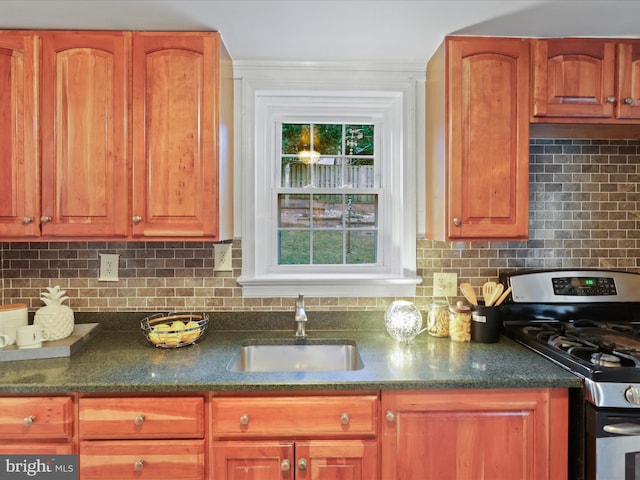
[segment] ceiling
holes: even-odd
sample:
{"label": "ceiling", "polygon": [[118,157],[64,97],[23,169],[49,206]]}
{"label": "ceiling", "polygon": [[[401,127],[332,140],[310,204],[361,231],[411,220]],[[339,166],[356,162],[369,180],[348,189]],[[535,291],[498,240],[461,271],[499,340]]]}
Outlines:
{"label": "ceiling", "polygon": [[585,0],[387,0],[29,0],[0,0],[0,29],[92,29],[153,30],[219,30],[234,60],[327,61],[426,62],[446,34],[513,36],[640,36],[636,21],[640,16],[640,1],[632,0],[589,1]]}

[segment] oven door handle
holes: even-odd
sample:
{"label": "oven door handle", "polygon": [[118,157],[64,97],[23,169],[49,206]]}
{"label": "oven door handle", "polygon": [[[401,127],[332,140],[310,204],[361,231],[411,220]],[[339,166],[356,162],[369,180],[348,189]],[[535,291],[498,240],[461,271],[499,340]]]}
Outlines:
{"label": "oven door handle", "polygon": [[640,424],[632,423],[620,423],[616,424],[605,425],[603,428],[604,431],[610,433],[624,435],[640,435]]}

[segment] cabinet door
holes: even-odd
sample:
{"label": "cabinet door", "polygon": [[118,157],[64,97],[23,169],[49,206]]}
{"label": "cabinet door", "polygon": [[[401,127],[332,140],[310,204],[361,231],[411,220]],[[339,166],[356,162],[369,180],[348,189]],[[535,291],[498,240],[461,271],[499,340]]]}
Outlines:
{"label": "cabinet door", "polygon": [[89,237],[123,237],[127,235],[128,217],[128,145],[127,141],[128,83],[128,34],[115,32],[47,32],[42,35],[41,113],[42,163],[42,236]]}
{"label": "cabinet door", "polygon": [[447,230],[449,239],[525,239],[528,234],[528,214],[529,112],[528,108],[529,90],[529,43],[520,39],[475,38],[471,39],[458,38],[448,41],[448,162],[448,180],[449,184]]}
{"label": "cabinet door", "polygon": [[1,31],[0,36],[0,171],[0,190],[2,197],[0,204],[0,239],[13,237],[26,238],[39,236],[39,182],[36,113],[37,83],[37,44],[35,35],[25,32]]}
{"label": "cabinet door", "polygon": [[612,118],[614,114],[614,105],[616,101],[614,80],[615,72],[615,42],[598,39],[545,39],[541,40],[533,40],[533,109],[532,113],[534,117],[589,117]]}
{"label": "cabinet door", "polygon": [[472,478],[489,478],[534,480],[567,478],[567,390],[528,389],[507,390],[449,390],[422,392],[383,392],[382,403],[386,416],[383,426],[382,449],[382,479],[393,478],[407,480],[464,480]]}
{"label": "cabinet door", "polygon": [[617,117],[623,119],[640,119],[640,42],[633,42],[630,41],[618,44],[618,77],[617,108]]}
{"label": "cabinet door", "polygon": [[218,480],[293,480],[295,473],[293,442],[261,442],[221,441],[213,443],[213,473],[212,478]]}
{"label": "cabinet door", "polygon": [[296,480],[374,480],[378,478],[377,465],[377,443],[372,441],[312,441],[308,442],[296,442]]}
{"label": "cabinet door", "polygon": [[155,33],[135,33],[133,39],[133,237],[214,237],[217,206],[214,191],[217,175],[217,159],[215,155],[214,112],[217,111],[214,94],[217,90],[218,36],[214,33],[159,34]]}

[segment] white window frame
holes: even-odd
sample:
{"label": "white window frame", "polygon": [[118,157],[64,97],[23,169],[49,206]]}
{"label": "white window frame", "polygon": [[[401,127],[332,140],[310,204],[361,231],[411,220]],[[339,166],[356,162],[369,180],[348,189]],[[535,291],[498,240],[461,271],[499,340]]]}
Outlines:
{"label": "white window frame", "polygon": [[[271,76],[256,81],[245,77],[241,83],[243,118],[241,124],[243,135],[240,185],[242,190],[242,274],[238,279],[245,297],[290,297],[300,294],[324,297],[400,297],[415,296],[416,286],[422,280],[416,274],[416,173],[415,124],[415,109],[412,104],[415,100],[415,81],[411,79],[378,88],[337,89],[330,80],[323,82],[323,88],[309,89],[316,80],[292,82],[291,88],[283,89],[281,83],[276,87]],[[383,208],[379,213],[381,243],[380,262],[376,265],[299,266],[277,265],[277,204],[273,190],[279,183],[280,156],[276,148],[278,143],[276,124],[296,118],[307,123],[322,118],[343,122],[364,123],[366,118],[374,117],[381,128],[378,138],[382,137],[379,155]]]}

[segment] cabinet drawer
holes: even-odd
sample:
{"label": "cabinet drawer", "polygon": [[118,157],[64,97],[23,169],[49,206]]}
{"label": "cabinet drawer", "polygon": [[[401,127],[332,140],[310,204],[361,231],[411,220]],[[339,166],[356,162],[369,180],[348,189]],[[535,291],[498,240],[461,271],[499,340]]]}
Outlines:
{"label": "cabinet drawer", "polygon": [[156,398],[145,397],[139,398],[119,397],[117,398],[81,398],[79,402],[79,434],[81,439],[100,439],[123,438],[132,439],[141,438],[204,438],[204,399],[200,397],[178,397]]}
{"label": "cabinet drawer", "polygon": [[320,436],[347,437],[375,436],[378,416],[378,399],[375,395],[345,396],[274,397],[260,398],[250,397],[212,398],[213,426],[213,435],[219,437],[312,437],[316,438]]}
{"label": "cabinet drawer", "polygon": [[192,480],[205,478],[205,440],[199,440],[138,440],[126,441],[88,441],[80,443],[80,477],[84,480],[98,479],[111,480],[116,479],[120,480],[146,478],[153,479]]}
{"label": "cabinet drawer", "polygon": [[31,438],[45,438],[49,439],[70,438],[73,433],[73,400],[69,397],[12,397],[10,398],[0,398],[0,438],[26,439]]}
{"label": "cabinet drawer", "polygon": [[0,443],[0,455],[36,455],[49,454],[54,455],[71,454],[75,453],[74,445],[71,443],[59,443],[41,442],[39,443],[20,443],[4,444]]}

